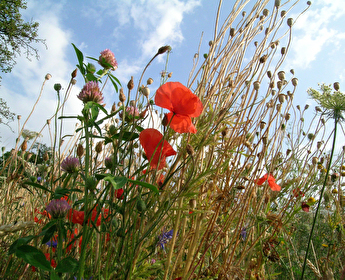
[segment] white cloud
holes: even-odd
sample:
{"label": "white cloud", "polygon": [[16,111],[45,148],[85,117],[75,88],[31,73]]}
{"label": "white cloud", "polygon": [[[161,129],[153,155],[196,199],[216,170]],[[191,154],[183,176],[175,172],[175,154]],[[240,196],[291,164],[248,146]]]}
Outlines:
{"label": "white cloud", "polygon": [[338,30],[339,28],[336,23],[337,19],[342,18],[345,14],[345,7],[342,0],[336,0],[331,2],[324,0],[317,2],[314,7],[314,3],[307,12],[301,16],[293,27],[293,42],[291,47],[293,60],[291,63],[296,67],[305,68],[309,67],[310,63],[318,58],[318,55],[327,47],[331,47],[330,49],[334,51],[334,49],[340,46],[339,41],[345,39],[345,33]]}

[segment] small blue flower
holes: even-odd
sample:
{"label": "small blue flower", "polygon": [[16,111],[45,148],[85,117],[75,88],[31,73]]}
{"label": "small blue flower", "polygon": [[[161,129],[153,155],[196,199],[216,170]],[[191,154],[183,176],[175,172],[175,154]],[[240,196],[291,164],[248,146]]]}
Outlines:
{"label": "small blue flower", "polygon": [[57,241],[49,241],[46,243],[44,243],[50,247],[55,248],[57,247]]}
{"label": "small blue flower", "polygon": [[173,229],[167,232],[163,232],[158,238],[159,239],[158,243],[163,250],[165,250],[164,244],[165,245],[171,238],[172,240],[173,234]]}
{"label": "small blue flower", "polygon": [[243,229],[242,227],[240,234],[244,241],[246,238],[247,232],[246,231],[246,227],[244,227]]}
{"label": "small blue flower", "polygon": [[39,175],[37,178],[37,182],[41,182],[42,179]]}

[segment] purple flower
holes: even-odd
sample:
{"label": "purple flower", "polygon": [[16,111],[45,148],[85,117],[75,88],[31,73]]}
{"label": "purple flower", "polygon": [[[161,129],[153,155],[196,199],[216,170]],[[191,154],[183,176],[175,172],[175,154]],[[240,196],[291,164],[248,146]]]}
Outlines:
{"label": "purple flower", "polygon": [[73,173],[77,172],[80,164],[79,161],[79,159],[74,157],[67,157],[62,161],[61,165],[61,169],[66,172],[69,173]]}
{"label": "purple flower", "polygon": [[158,238],[159,239],[158,244],[164,251],[165,249],[164,245],[171,239],[172,239],[173,235],[173,229],[167,232],[163,232]]}
{"label": "purple flower", "polygon": [[71,207],[66,200],[60,199],[55,199],[51,201],[50,201],[46,208],[46,210],[52,217],[54,219],[62,218],[66,216],[68,210],[72,208]]}
{"label": "purple flower", "polygon": [[98,83],[94,81],[91,81],[86,84],[85,84],[83,88],[77,97],[84,103],[86,103],[90,101],[100,104],[103,102],[103,97],[101,92],[98,86]]}
{"label": "purple flower", "polygon": [[100,53],[99,61],[98,61],[100,65],[106,69],[110,69],[115,70],[118,68],[118,64],[113,53],[113,52],[108,49],[106,49]]}
{"label": "purple flower", "polygon": [[57,247],[57,241],[49,241],[46,243],[44,243],[50,247],[55,248]]}
{"label": "purple flower", "polygon": [[37,182],[41,182],[42,179],[39,175],[37,178]]}

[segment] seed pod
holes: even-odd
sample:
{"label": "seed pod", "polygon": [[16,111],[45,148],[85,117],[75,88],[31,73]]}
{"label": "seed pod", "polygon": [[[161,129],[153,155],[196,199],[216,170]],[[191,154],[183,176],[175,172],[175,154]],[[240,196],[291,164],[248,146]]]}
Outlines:
{"label": "seed pod", "polygon": [[266,145],[267,145],[268,140],[267,142],[268,139],[267,136],[263,136],[262,139],[263,144]]}
{"label": "seed pod", "polygon": [[27,145],[28,147],[27,142],[27,140],[24,140],[21,146],[21,149],[24,153],[27,149]]}
{"label": "seed pod", "polygon": [[52,75],[48,73],[47,75],[46,73],[45,80],[49,80],[52,76]]}
{"label": "seed pod", "polygon": [[77,76],[77,72],[78,68],[77,68],[71,73],[71,77],[74,78]]}
{"label": "seed pod", "polygon": [[318,141],[317,144],[317,149],[320,149],[323,143],[322,141]]}
{"label": "seed pod", "polygon": [[311,6],[310,5],[312,4],[311,1],[307,1],[307,5]]}
{"label": "seed pod", "polygon": [[288,156],[291,152],[292,150],[291,149],[287,149],[286,152],[286,156]]}
{"label": "seed pod", "polygon": [[131,90],[134,88],[134,83],[133,76],[131,76],[131,78],[127,85],[127,87],[130,91]]}
{"label": "seed pod", "polygon": [[255,90],[258,91],[260,87],[260,82],[259,81],[255,81],[253,84]]}
{"label": "seed pod", "polygon": [[54,84],[54,90],[58,92],[60,91],[62,87],[61,84],[57,83],[58,84]]}
{"label": "seed pod", "polygon": [[271,71],[267,71],[267,75],[269,79],[270,77],[271,79],[272,75]]}
{"label": "seed pod", "polygon": [[284,10],[282,10],[281,13],[281,17],[284,17],[285,16],[287,12]]}
{"label": "seed pod", "polygon": [[103,142],[104,141],[99,141],[96,145],[95,150],[97,153],[101,153],[102,152]]}
{"label": "seed pod", "polygon": [[295,88],[298,84],[298,79],[297,78],[293,78],[292,81],[293,86],[295,86]]}
{"label": "seed pod", "polygon": [[230,31],[230,36],[233,37],[234,37],[235,33],[235,28],[231,28]]}
{"label": "seed pod", "polygon": [[340,87],[339,82],[335,82],[333,85],[333,88],[337,91],[339,91]]}
{"label": "seed pod", "polygon": [[288,113],[285,115],[285,120],[288,121],[290,119],[291,115],[292,114]]}
{"label": "seed pod", "polygon": [[276,107],[276,109],[279,113],[281,111],[282,105],[281,104],[277,104]]}
{"label": "seed pod", "polygon": [[[120,92],[119,97],[120,102],[124,103],[126,99],[126,97],[123,91],[123,88],[120,88]],[[120,105],[119,106],[119,107],[123,105],[122,104]]]}
{"label": "seed pod", "polygon": [[293,19],[292,18],[288,18],[287,23],[290,28],[293,24]]}
{"label": "seed pod", "polygon": [[146,86],[144,87],[143,87],[141,91],[144,96],[148,98],[150,94],[150,89]]}
{"label": "seed pod", "polygon": [[275,86],[275,84],[273,80],[272,82],[270,82],[269,86],[270,88],[274,88]]}
{"label": "seed pod", "polygon": [[277,87],[280,91],[282,89],[283,83],[282,81],[278,81],[277,83]]}
{"label": "seed pod", "polygon": [[266,124],[266,122],[262,121],[260,123],[260,128],[261,130],[265,128]]}
{"label": "seed pod", "polygon": [[293,76],[295,74],[294,69],[290,69],[290,72]]}
{"label": "seed pod", "polygon": [[281,2],[280,0],[275,0],[275,7],[279,7],[280,6]]}
{"label": "seed pod", "polygon": [[269,14],[269,10],[268,9],[264,9],[263,11],[263,15],[267,17]]}
{"label": "seed pod", "polygon": [[259,59],[260,63],[265,63],[267,60],[268,55],[267,57],[267,55],[263,55],[260,59],[260,61]]}
{"label": "seed pod", "polygon": [[146,208],[146,205],[144,201],[140,199],[138,200],[137,201],[136,207],[139,212],[145,212]]}
{"label": "seed pod", "polygon": [[153,79],[151,78],[150,77],[147,81],[147,85],[151,85],[153,83]]}
{"label": "seed pod", "polygon": [[279,70],[278,75],[279,80],[283,81],[285,78],[285,72],[284,71],[280,71]]}
{"label": "seed pod", "polygon": [[77,83],[76,79],[72,79],[71,81],[72,85],[75,85]]}
{"label": "seed pod", "polygon": [[82,144],[78,144],[77,149],[77,155],[79,158],[83,156],[84,154],[84,149]]}
{"label": "seed pod", "polygon": [[280,103],[284,103],[285,99],[285,95],[283,94],[279,94],[278,97],[278,99]]}
{"label": "seed pod", "polygon": [[271,93],[272,96],[275,96],[276,92],[276,90],[272,90]]}
{"label": "seed pod", "polygon": [[312,160],[312,164],[314,165],[318,164],[318,158],[317,157],[313,157]]}

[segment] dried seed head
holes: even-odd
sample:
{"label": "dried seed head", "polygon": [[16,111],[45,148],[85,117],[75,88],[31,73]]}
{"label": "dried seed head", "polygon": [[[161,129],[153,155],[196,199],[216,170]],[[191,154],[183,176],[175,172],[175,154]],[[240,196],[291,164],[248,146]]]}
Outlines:
{"label": "dried seed head", "polygon": [[264,9],[263,11],[263,15],[267,17],[269,13],[269,10],[268,9]]}
{"label": "dried seed head", "polygon": [[189,205],[191,209],[195,209],[197,205],[197,203],[196,199],[190,199],[189,201]]}
{"label": "dried seed head", "polygon": [[318,106],[315,107],[316,112],[322,112],[321,108]]}
{"label": "dried seed head", "polygon": [[49,80],[52,76],[51,74],[47,73],[45,77],[45,80]]}
{"label": "dried seed head", "polygon": [[49,157],[48,152],[45,152],[43,156],[43,160],[46,161],[50,160],[49,159]]}
{"label": "dried seed head", "polygon": [[293,18],[288,18],[287,23],[290,28],[293,24]]}
{"label": "dried seed head", "polygon": [[275,86],[275,84],[273,80],[272,82],[270,82],[269,86],[270,88],[274,88]]}
{"label": "dried seed head", "polygon": [[284,17],[285,16],[287,12],[284,10],[282,10],[281,13],[281,17]]}
{"label": "dried seed head", "polygon": [[318,158],[317,157],[313,157],[312,160],[312,164],[314,165],[318,164]]}
{"label": "dried seed head", "polygon": [[340,87],[339,82],[335,82],[333,85],[334,90],[339,91]]}
{"label": "dried seed head", "polygon": [[150,94],[150,89],[146,86],[144,86],[141,90],[142,94],[146,97],[148,98]]}
{"label": "dried seed head", "polygon": [[276,109],[279,113],[281,111],[282,105],[281,104],[277,104],[276,107]]}
{"label": "dried seed head", "polygon": [[173,73],[174,72],[170,72],[168,75],[168,78],[171,78]]}
{"label": "dried seed head", "polygon": [[27,142],[27,140],[25,139],[22,144],[21,147],[21,149],[24,153],[27,149],[27,145],[28,147]]}
{"label": "dried seed head", "polygon": [[77,149],[77,155],[80,159],[84,154],[84,149],[82,144],[78,144]]}
{"label": "dried seed head", "polygon": [[147,83],[147,85],[151,85],[153,83],[153,79],[152,78],[148,78]]}
{"label": "dried seed head", "polygon": [[285,115],[285,120],[288,121],[290,119],[291,115],[292,114],[288,113]]}
{"label": "dried seed head", "polygon": [[247,13],[244,11],[242,13],[243,18],[244,17],[245,17]]}
{"label": "dried seed head", "polygon": [[311,6],[310,5],[312,4],[311,1],[307,1],[307,5]]}
{"label": "dried seed head", "polygon": [[116,106],[115,102],[114,102],[111,108],[111,113],[114,113],[116,110]]}
{"label": "dried seed head", "polygon": [[272,90],[271,93],[272,97],[273,96],[276,94],[276,90]]}
{"label": "dried seed head", "polygon": [[279,7],[280,6],[281,2],[280,0],[275,0],[275,7]]}
{"label": "dried seed head", "polygon": [[258,46],[258,42],[256,40],[254,43],[255,48],[256,47]]}
{"label": "dried seed head", "polygon": [[211,39],[209,42],[209,43],[210,48],[213,44],[213,41]]}
{"label": "dried seed head", "polygon": [[230,36],[233,37],[234,37],[235,33],[235,28],[231,28],[230,31]]}
{"label": "dried seed head", "polygon": [[282,81],[278,81],[277,83],[277,87],[280,91],[282,89],[283,83]]}
{"label": "dried seed head", "polygon": [[[126,101],[126,97],[123,91],[123,88],[120,88],[120,92],[119,97],[120,102],[123,103]],[[122,104],[118,105],[121,106],[122,106]]]}
{"label": "dried seed head", "polygon": [[322,146],[323,142],[322,141],[318,141],[317,144],[317,149],[320,149]]}
{"label": "dried seed head", "polygon": [[76,79],[72,79],[71,81],[72,85],[74,85],[78,82],[77,81]]}
{"label": "dried seed head", "polygon": [[134,88],[134,83],[133,76],[131,76],[131,78],[127,85],[127,87],[130,91],[131,90]]}
{"label": "dried seed head", "polygon": [[283,94],[279,94],[278,97],[278,99],[280,103],[284,103],[285,99],[285,95]]}
{"label": "dried seed head", "polygon": [[77,72],[78,68],[77,68],[71,73],[71,77],[74,78],[77,76]]}
{"label": "dried seed head", "polygon": [[260,87],[260,82],[259,81],[255,81],[253,84],[255,90],[258,91]]}
{"label": "dried seed head", "polygon": [[260,61],[259,59],[260,63],[265,63],[267,60],[268,55],[267,57],[267,55],[263,55],[260,59]]}
{"label": "dried seed head", "polygon": [[271,71],[267,71],[267,75],[269,79],[270,77],[271,79],[272,75]]}
{"label": "dried seed head", "polygon": [[186,149],[187,153],[191,156],[195,155],[194,154],[194,150],[193,147],[189,144],[187,144]]}
{"label": "dried seed head", "polygon": [[267,145],[268,140],[267,142],[268,139],[267,136],[263,136],[262,139],[263,144],[266,145]]}
{"label": "dried seed head", "polygon": [[169,53],[172,49],[169,45],[165,45],[167,46],[160,47],[157,53],[158,55],[159,53],[159,55],[164,53],[168,51]]}
{"label": "dried seed head", "polygon": [[291,149],[287,149],[286,152],[286,156],[288,156],[291,152],[292,150]]}
{"label": "dried seed head", "polygon": [[278,73],[278,77],[282,82],[285,78],[285,72],[283,71],[279,71]]}
{"label": "dried seed head", "polygon": [[101,153],[102,152],[103,142],[104,141],[99,141],[96,145],[95,150],[97,153]]}
{"label": "dried seed head", "polygon": [[290,69],[290,72],[293,76],[295,74],[294,69]]}
{"label": "dried seed head", "polygon": [[266,122],[262,121],[260,123],[260,128],[261,130],[265,128],[266,124]]}
{"label": "dried seed head", "polygon": [[298,84],[298,79],[297,78],[293,78],[292,81],[293,86],[295,86],[295,88]]}
{"label": "dried seed head", "polygon": [[304,108],[304,110],[306,110],[310,107],[309,106],[307,103]]}

